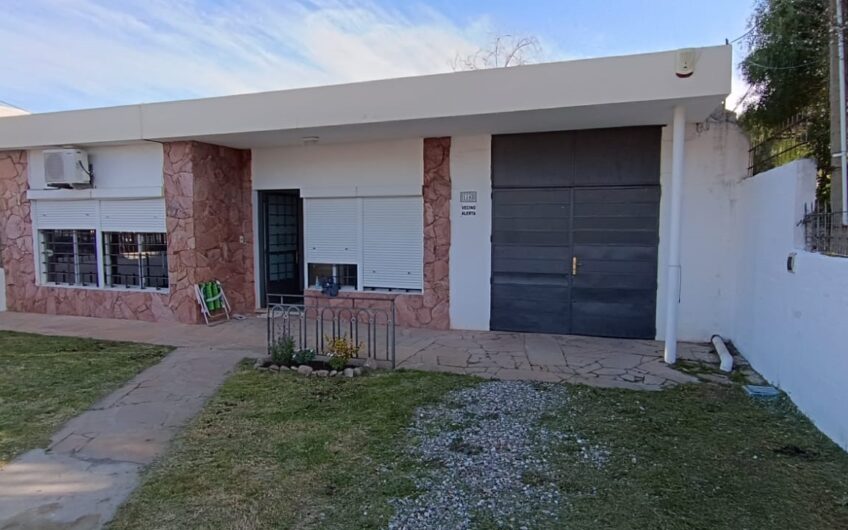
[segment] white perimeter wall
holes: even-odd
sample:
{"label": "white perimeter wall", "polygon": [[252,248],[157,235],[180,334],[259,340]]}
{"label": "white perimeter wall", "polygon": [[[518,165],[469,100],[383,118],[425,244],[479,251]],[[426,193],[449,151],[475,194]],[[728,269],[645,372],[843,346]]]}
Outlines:
{"label": "white perimeter wall", "polygon": [[[848,386],[845,379],[848,372],[848,258],[831,257],[803,251],[803,229],[797,225],[803,214],[804,203],[813,203],[815,191],[815,167],[812,161],[801,160],[748,179],[740,185],[733,258],[738,266],[735,319],[736,325],[732,337],[737,348],[765,378],[788,393],[796,405],[826,434],[844,448],[848,450]],[[786,265],[787,257],[796,252],[796,273],[789,272]]]}
{"label": "white perimeter wall", "polygon": [[[713,334],[728,334],[733,322],[732,310],[735,290],[735,264],[730,251],[734,232],[733,217],[736,207],[736,188],[747,173],[749,142],[737,125],[730,123],[713,123],[699,131],[694,124],[687,125],[686,138],[681,233],[681,262],[682,272],[678,330],[680,341],[708,341]],[[672,134],[671,126],[663,128],[661,171],[660,240],[658,252],[657,337],[663,339],[665,331],[665,298],[667,271],[670,194]]]}
{"label": "white perimeter wall", "polygon": [[[452,137],[450,165],[452,185],[451,206],[451,239],[449,277],[450,281],[450,309],[451,327],[458,329],[488,330],[490,317],[491,233],[492,214],[491,209],[491,137],[487,135]],[[475,191],[477,195],[475,215],[463,215],[460,193],[464,191]]]}

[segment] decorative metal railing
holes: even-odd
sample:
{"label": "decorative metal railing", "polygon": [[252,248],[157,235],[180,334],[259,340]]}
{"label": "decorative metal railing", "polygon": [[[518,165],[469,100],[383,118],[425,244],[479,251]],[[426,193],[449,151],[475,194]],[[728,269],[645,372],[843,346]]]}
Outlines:
{"label": "decorative metal railing", "polygon": [[[314,349],[318,356],[325,355],[327,342],[331,339],[346,337],[360,346],[358,359],[395,367],[395,309],[393,300],[372,299],[387,308],[356,307],[354,303],[372,300],[367,298],[348,299],[336,298],[331,299],[306,297],[302,295],[268,295],[267,337],[269,354],[274,345],[285,336],[291,337],[294,341],[296,349]],[[342,305],[349,301],[350,306]]]}
{"label": "decorative metal railing", "polygon": [[816,208],[806,213],[802,221],[805,231],[806,250],[810,251],[837,256],[848,257],[848,225],[844,224],[845,212],[831,212],[820,208]]}

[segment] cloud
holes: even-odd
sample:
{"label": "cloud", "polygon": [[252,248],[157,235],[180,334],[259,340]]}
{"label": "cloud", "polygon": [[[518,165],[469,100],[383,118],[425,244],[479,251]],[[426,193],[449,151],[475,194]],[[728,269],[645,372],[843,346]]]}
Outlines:
{"label": "cloud", "polygon": [[725,107],[726,109],[740,113],[744,110],[744,106],[743,101],[749,89],[749,85],[744,81],[740,73],[737,64],[734,68],[731,81],[731,91],[725,102]]}
{"label": "cloud", "polygon": [[0,32],[0,98],[34,111],[44,111],[230,94],[449,71],[454,55],[471,53],[484,44],[489,34],[485,17],[461,26],[425,7],[386,8],[373,3],[344,0],[294,0],[283,2],[216,0],[151,1],[127,3],[102,0],[51,1],[47,0],[16,0],[5,6]]}

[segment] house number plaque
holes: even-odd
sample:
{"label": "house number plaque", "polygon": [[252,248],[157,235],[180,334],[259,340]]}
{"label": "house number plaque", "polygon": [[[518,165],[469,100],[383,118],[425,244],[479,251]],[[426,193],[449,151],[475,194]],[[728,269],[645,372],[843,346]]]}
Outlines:
{"label": "house number plaque", "polygon": [[477,191],[462,191],[460,194],[461,216],[476,216]]}

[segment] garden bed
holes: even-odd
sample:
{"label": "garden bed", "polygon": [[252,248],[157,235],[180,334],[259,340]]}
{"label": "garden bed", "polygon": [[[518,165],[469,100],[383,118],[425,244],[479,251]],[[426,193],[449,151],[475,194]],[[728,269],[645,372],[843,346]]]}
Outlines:
{"label": "garden bed", "polygon": [[253,366],[255,370],[262,372],[280,373],[293,372],[306,376],[329,377],[357,377],[363,375],[367,369],[363,366],[357,366],[348,362],[341,370],[334,369],[327,360],[315,359],[302,363],[282,364],[274,363],[270,356],[256,361]]}
{"label": "garden bed", "polygon": [[356,365],[355,359],[360,361],[358,357],[362,346],[344,336],[326,338],[326,355],[318,357],[315,350],[310,348],[297,349],[296,342],[293,337],[284,335],[270,345],[268,356],[255,362],[254,369],[261,371],[278,372],[295,371],[303,376],[333,377],[337,376],[350,377],[361,376],[364,372],[364,368]]}

